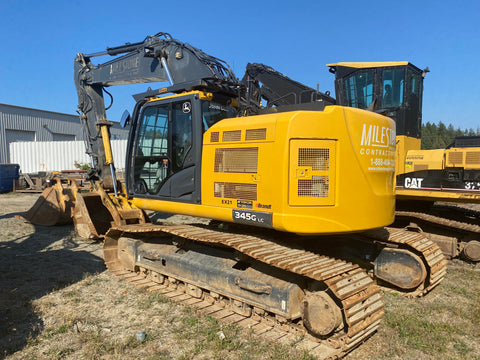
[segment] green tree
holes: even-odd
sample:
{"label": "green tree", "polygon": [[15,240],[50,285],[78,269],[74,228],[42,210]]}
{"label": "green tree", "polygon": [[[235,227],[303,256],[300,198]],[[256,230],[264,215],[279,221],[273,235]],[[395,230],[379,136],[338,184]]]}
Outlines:
{"label": "green tree", "polygon": [[442,149],[451,144],[452,144],[455,138],[461,136],[480,136],[480,128],[477,128],[476,132],[473,128],[462,130],[459,128],[454,128],[452,124],[446,125],[441,121],[437,124],[428,122],[422,125],[421,136],[422,144],[421,149]]}
{"label": "green tree", "polygon": [[436,134],[436,125],[429,122],[425,123],[427,124],[422,125],[421,135],[422,133],[421,142],[421,148],[424,149],[432,149],[433,143],[433,139],[435,138]]}

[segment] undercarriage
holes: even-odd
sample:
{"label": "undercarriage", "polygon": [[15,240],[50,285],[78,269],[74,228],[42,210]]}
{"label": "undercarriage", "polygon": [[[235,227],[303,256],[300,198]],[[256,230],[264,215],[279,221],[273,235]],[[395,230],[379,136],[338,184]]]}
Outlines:
{"label": "undercarriage", "polygon": [[[239,325],[254,324],[260,329],[267,328],[281,338],[301,337],[303,344],[313,353],[324,358],[337,358],[352,350],[376,331],[384,314],[381,291],[365,268],[357,264],[335,257],[304,249],[299,241],[295,246],[285,245],[280,232],[277,240],[267,231],[258,236],[234,231],[228,231],[211,226],[138,224],[111,228],[105,237],[104,256],[108,269],[119,276],[132,280],[135,284],[168,293],[176,299],[211,309],[213,316],[217,315]],[[427,292],[441,281],[445,273],[445,260],[434,245],[436,256],[427,255],[426,265],[421,261],[422,276],[415,288],[404,292],[410,296],[418,296]],[[422,247],[418,242],[431,245],[429,241],[415,233],[408,239],[400,240],[400,231],[392,230],[391,232],[369,233],[370,238],[385,241],[384,235],[393,243],[402,241],[414,247]],[[388,278],[388,255],[382,255],[385,263],[379,266],[378,275]],[[397,259],[396,254],[390,254]]]}
{"label": "undercarriage", "polygon": [[480,262],[480,212],[458,205],[451,205],[433,204],[427,207],[418,209],[413,212],[411,208],[405,207],[396,211],[396,220],[394,224],[397,228],[406,227],[416,228],[420,231],[427,237],[438,244],[446,257],[450,259],[458,257],[469,262]]}

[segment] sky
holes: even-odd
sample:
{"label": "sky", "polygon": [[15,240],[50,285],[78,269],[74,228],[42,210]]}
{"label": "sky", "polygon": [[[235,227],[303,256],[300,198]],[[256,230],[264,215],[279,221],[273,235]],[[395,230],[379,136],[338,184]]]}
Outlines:
{"label": "sky", "polygon": [[[409,61],[421,69],[430,68],[424,83],[423,122],[451,124],[456,128],[479,130],[480,80],[480,0],[436,1],[408,0],[394,2],[372,0],[367,2],[346,0],[333,2],[323,0],[229,1],[153,1],[147,2],[120,0],[111,1],[43,0],[0,0],[0,103],[73,114],[77,111],[77,97],[73,80],[73,61],[77,53],[96,53],[111,47],[141,41],[148,35],[167,31],[174,38],[192,45],[228,63],[238,78],[242,78],[247,62],[263,63],[304,84],[334,94],[334,77],[325,65],[329,63],[357,61]],[[167,84],[147,84],[142,85],[110,87],[115,102],[107,113],[108,120],[119,121],[124,110],[133,111],[134,101],[131,95],[144,91],[149,87],[159,88]],[[108,61],[112,57],[106,56],[92,59],[95,64]]]}

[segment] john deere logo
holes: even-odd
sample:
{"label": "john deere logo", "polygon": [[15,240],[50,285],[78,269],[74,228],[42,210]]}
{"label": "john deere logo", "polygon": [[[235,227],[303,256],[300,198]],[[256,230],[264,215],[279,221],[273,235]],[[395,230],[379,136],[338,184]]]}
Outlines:
{"label": "john deere logo", "polygon": [[189,102],[184,102],[182,105],[182,109],[183,113],[190,113],[191,111],[191,103]]}

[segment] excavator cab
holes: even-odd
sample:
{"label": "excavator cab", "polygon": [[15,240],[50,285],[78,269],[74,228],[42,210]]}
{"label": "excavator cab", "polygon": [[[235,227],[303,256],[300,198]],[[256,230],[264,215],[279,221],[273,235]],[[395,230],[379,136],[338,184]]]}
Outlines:
{"label": "excavator cab", "polygon": [[201,172],[202,140],[204,132],[221,119],[236,117],[237,113],[237,108],[230,104],[231,100],[226,97],[218,98],[211,93],[200,91],[194,91],[182,94],[157,98],[143,105],[132,125],[133,130],[130,134],[130,143],[134,145],[129,147],[126,166],[127,172],[127,189],[130,196],[160,200],[185,202],[190,203],[200,203],[200,184]]}

